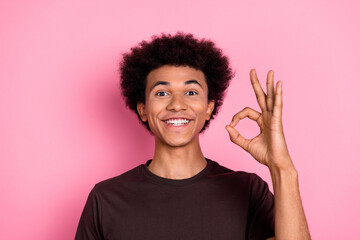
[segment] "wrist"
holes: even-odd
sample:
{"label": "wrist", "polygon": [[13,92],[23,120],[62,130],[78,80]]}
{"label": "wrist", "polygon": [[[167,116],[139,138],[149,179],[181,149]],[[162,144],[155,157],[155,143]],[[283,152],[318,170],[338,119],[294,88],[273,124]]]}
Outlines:
{"label": "wrist", "polygon": [[270,172],[272,176],[276,175],[277,176],[289,176],[297,177],[298,173],[290,157],[289,158],[282,162],[286,163],[285,164],[279,165],[273,164],[269,164],[268,167]]}
{"label": "wrist", "polygon": [[285,189],[285,192],[289,192],[289,191],[295,194],[297,194],[299,190],[298,181],[298,173],[294,166],[293,165],[291,166],[283,167],[274,166],[270,166],[269,169],[273,185],[274,194],[278,194],[280,190],[282,193]]}

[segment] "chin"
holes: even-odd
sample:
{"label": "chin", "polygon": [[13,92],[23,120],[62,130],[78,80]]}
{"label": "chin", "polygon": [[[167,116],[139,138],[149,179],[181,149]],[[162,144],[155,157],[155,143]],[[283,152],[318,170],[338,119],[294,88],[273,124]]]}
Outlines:
{"label": "chin", "polygon": [[165,145],[172,147],[183,147],[189,145],[195,144],[198,140],[199,133],[194,129],[193,129],[186,132],[169,132],[163,131],[165,132],[159,132],[156,135],[157,140],[161,142],[164,146]]}
{"label": "chin", "polygon": [[164,142],[162,143],[171,147],[183,147],[191,143],[194,139],[161,139],[161,142]]}

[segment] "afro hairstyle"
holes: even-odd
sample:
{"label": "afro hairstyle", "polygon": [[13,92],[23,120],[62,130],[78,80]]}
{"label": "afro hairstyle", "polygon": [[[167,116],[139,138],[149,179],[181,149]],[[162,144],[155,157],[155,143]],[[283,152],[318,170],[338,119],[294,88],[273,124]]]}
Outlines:
{"label": "afro hairstyle", "polygon": [[127,107],[136,113],[141,123],[143,123],[152,135],[148,122],[142,122],[137,110],[137,102],[145,103],[145,97],[146,81],[148,74],[152,71],[165,65],[176,66],[188,66],[201,71],[204,73],[208,89],[208,100],[214,100],[215,104],[211,117],[205,123],[200,133],[208,127],[210,122],[218,112],[220,107],[223,103],[223,99],[230,82],[234,75],[229,63],[228,57],[223,54],[221,49],[217,48],[212,41],[204,39],[197,39],[191,34],[186,34],[182,32],[178,32],[174,35],[162,33],[160,36],[153,35],[150,42],[143,41],[133,48],[127,53],[123,53],[123,57],[120,63],[120,87]]}

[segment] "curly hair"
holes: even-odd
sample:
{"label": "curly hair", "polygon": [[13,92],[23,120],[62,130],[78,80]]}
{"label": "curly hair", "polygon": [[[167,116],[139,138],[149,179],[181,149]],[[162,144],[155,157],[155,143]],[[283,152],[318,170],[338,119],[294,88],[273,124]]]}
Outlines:
{"label": "curly hair", "polygon": [[201,39],[201,40],[194,38],[193,34],[186,34],[182,32],[178,32],[174,35],[162,33],[160,36],[153,35],[150,42],[142,41],[129,52],[124,54],[120,66],[120,87],[127,107],[136,113],[139,119],[151,133],[148,122],[142,122],[137,110],[137,102],[145,103],[145,98],[146,80],[149,73],[153,70],[165,65],[178,66],[188,66],[201,71],[204,73],[208,89],[208,100],[214,100],[215,104],[211,117],[205,123],[200,133],[206,129],[210,122],[218,112],[220,107],[223,103],[225,92],[230,82],[234,75],[229,63],[228,57],[223,54],[221,49],[217,48],[211,40]]}

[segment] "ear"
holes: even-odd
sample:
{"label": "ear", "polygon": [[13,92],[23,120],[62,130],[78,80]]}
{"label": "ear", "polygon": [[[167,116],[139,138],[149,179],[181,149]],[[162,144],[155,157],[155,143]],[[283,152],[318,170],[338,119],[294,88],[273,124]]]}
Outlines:
{"label": "ear", "polygon": [[208,107],[206,113],[207,113],[206,120],[209,120],[214,109],[215,105],[215,101],[213,100],[209,100],[208,103]]}
{"label": "ear", "polygon": [[148,120],[146,115],[145,108],[145,104],[141,102],[138,102],[137,105],[137,111],[139,115],[143,122],[146,122]]}

